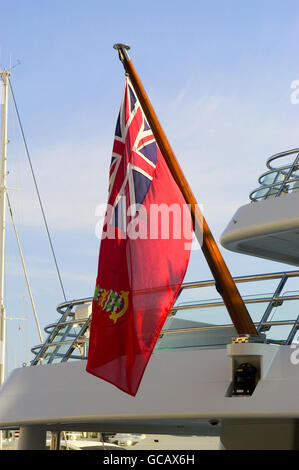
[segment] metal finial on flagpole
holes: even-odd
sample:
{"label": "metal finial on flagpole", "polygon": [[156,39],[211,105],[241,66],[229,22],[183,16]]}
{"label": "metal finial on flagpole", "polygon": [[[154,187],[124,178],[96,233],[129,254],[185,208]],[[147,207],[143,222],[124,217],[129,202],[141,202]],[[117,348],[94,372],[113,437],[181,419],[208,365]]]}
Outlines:
{"label": "metal finial on flagpole", "polygon": [[113,45],[113,48],[117,50],[119,54],[119,58],[123,63],[124,59],[125,59],[130,62],[130,58],[128,52],[127,52],[130,48],[130,46],[126,44],[122,43],[117,43]]}

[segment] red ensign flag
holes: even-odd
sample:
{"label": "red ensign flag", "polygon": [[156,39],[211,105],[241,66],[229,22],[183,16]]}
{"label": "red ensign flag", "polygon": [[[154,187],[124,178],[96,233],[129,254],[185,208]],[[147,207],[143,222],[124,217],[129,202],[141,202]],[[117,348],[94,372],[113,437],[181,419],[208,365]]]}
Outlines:
{"label": "red ensign flag", "polygon": [[116,127],[110,171],[108,207],[104,225],[100,249],[97,280],[94,294],[87,366],[86,371],[113,384],[130,395],[136,395],[141,380],[164,323],[179,291],[188,265],[192,238],[192,222],[190,212],[181,193],[168,168],[146,120],[129,78],[127,78],[124,95]]}

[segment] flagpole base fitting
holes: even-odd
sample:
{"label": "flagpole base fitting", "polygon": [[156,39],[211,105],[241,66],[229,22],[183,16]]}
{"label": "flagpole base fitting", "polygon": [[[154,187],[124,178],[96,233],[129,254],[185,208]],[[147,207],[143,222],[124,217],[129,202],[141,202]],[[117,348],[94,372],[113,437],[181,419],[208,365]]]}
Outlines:
{"label": "flagpole base fitting", "polygon": [[253,343],[266,343],[266,336],[265,334],[253,335],[248,334],[245,334],[234,337],[232,337],[232,344],[236,344]]}

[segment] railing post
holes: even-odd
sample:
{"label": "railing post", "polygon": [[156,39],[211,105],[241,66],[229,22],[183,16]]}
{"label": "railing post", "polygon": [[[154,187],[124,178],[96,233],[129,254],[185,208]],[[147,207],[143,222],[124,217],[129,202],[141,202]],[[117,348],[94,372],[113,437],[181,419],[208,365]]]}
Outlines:
{"label": "railing post", "polygon": [[263,325],[268,319],[271,312],[277,301],[277,296],[279,296],[288,278],[287,274],[285,273],[282,277],[274,293],[271,301],[268,305],[264,314],[256,330],[260,333],[263,331]]}
{"label": "railing post", "polygon": [[62,323],[69,314],[72,308],[72,304],[71,306],[68,306],[66,310],[59,320],[54,328],[42,346],[40,350],[36,356],[31,362],[31,366],[38,364],[39,360],[41,359],[49,344],[51,344],[57,333],[57,327],[58,327],[60,323]]}
{"label": "railing post", "polygon": [[77,347],[78,343],[78,339],[80,339],[80,337],[84,335],[88,328],[91,320],[91,318],[87,318],[87,319],[84,323],[75,339],[74,340],[65,354],[61,362],[66,362],[69,358],[76,347]]}

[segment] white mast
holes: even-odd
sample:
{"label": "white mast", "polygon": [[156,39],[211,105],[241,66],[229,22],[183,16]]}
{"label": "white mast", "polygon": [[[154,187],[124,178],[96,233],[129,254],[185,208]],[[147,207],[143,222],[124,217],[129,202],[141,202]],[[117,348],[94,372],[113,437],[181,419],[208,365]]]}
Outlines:
{"label": "white mast", "polygon": [[6,323],[4,301],[4,284],[5,240],[5,219],[6,197],[6,176],[7,146],[8,142],[7,137],[7,124],[8,102],[8,93],[10,72],[5,70],[0,72],[0,74],[2,81],[1,122],[1,138],[0,171],[0,386],[4,383],[5,361],[5,347],[6,327]]}

